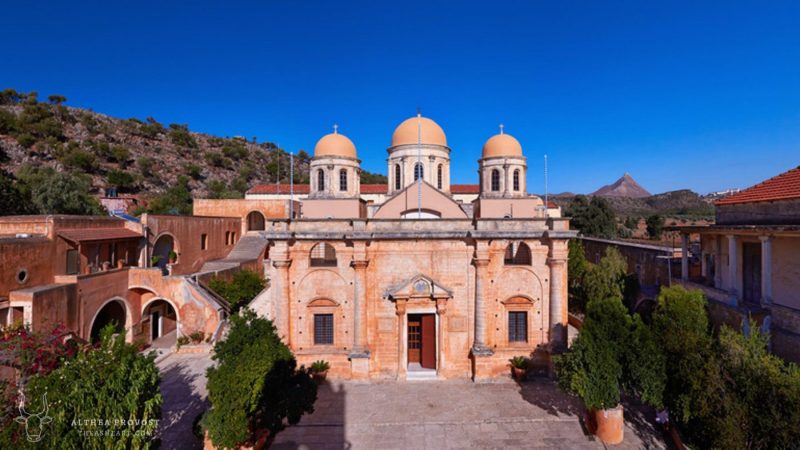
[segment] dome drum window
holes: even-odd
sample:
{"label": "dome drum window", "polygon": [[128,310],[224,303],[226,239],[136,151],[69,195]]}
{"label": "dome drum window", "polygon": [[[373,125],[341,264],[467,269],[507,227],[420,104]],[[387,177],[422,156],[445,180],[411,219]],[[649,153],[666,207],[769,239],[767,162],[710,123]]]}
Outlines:
{"label": "dome drum window", "polygon": [[493,169],[491,173],[491,191],[495,192],[500,191],[500,174],[499,170],[495,169]]}
{"label": "dome drum window", "polygon": [[439,163],[437,170],[437,188],[441,190],[443,187],[443,165]]}
{"label": "dome drum window", "polygon": [[395,164],[394,179],[394,183],[396,191],[397,190],[401,189],[401,168],[399,164]]}
{"label": "dome drum window", "polygon": [[414,167],[414,180],[416,181],[420,179],[424,179],[424,168],[422,164],[423,163],[416,163]]}
{"label": "dome drum window", "polygon": [[323,170],[319,169],[317,172],[317,188],[318,192],[324,192],[325,190],[325,174]]}
{"label": "dome drum window", "polygon": [[513,171],[513,190],[515,191],[519,191],[520,189],[520,171],[521,170],[517,169]]}
{"label": "dome drum window", "polygon": [[348,188],[347,183],[347,170],[345,169],[341,169],[339,173],[339,190],[343,192],[347,191]]}

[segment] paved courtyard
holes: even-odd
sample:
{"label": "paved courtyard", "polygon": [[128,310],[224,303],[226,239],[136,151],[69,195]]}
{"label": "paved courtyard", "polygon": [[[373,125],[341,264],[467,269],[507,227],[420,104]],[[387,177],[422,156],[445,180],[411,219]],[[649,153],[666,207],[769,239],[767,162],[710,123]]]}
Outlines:
{"label": "paved courtyard", "polygon": [[[273,449],[405,449],[482,448],[540,448],[593,449],[604,448],[603,443],[586,434],[581,419],[583,410],[579,401],[562,393],[553,382],[546,379],[537,379],[520,385],[512,382],[477,384],[464,381],[385,382],[374,383],[330,382],[321,386],[314,414],[305,416],[298,425],[290,427],[278,434]],[[161,387],[164,403],[158,434],[162,449],[201,449],[203,444],[192,435],[192,424],[197,415],[208,408],[205,372],[212,362],[207,353],[171,354],[158,363],[162,376]],[[663,436],[651,422],[652,412],[644,414],[641,407],[626,405],[625,442],[613,448],[666,448]]]}
{"label": "paved courtyard", "polygon": [[[563,394],[552,381],[541,379],[520,385],[513,383],[480,384],[438,381],[398,383],[392,382],[366,384],[332,382],[321,387],[314,414],[304,417],[299,424],[279,433],[273,447],[277,449],[349,449],[536,448],[593,449],[606,447],[601,442],[586,434],[580,419],[583,412],[580,402]],[[666,448],[662,434],[635,407],[626,409],[625,442],[613,448]]]}
{"label": "paved courtyard", "polygon": [[173,353],[157,363],[161,376],[160,388],[164,401],[162,408],[162,416],[156,436],[161,439],[161,449],[167,450],[182,449],[202,449],[202,442],[192,434],[192,425],[196,417],[208,408],[205,371],[213,363],[207,353],[195,353],[177,354]]}

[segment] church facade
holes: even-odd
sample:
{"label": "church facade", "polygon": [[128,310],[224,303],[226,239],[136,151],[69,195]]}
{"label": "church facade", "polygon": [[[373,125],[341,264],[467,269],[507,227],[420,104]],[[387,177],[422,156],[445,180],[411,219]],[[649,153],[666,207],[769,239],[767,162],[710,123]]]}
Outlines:
{"label": "church facade", "polygon": [[331,363],[331,376],[350,379],[392,379],[457,378],[486,380],[509,374],[508,359],[516,355],[535,357],[563,349],[566,343],[567,305],[567,242],[574,234],[555,209],[549,209],[539,197],[526,193],[527,165],[519,141],[502,132],[486,141],[479,162],[479,194],[469,203],[452,194],[450,179],[450,150],[443,129],[432,120],[417,115],[399,124],[387,151],[388,185],[380,203],[361,193],[359,182],[360,161],[354,143],[337,131],[318,140],[310,167],[310,184],[302,198],[293,203],[294,219],[269,217],[245,233],[266,239],[265,270],[271,284],[265,300],[257,309],[271,319],[302,364],[322,359]]}

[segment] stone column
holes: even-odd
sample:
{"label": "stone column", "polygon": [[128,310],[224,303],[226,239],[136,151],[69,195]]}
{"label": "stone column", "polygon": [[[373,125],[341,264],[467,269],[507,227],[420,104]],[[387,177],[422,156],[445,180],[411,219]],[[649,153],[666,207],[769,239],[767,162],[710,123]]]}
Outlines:
{"label": "stone column", "polygon": [[550,267],[550,304],[549,308],[550,328],[550,342],[554,353],[559,353],[567,349],[567,340],[566,325],[563,321],[563,300],[562,295],[564,276],[564,271],[566,264],[566,260],[550,258],[547,263]]}
{"label": "stone column", "polygon": [[352,354],[368,354],[365,329],[366,323],[366,268],[368,264],[368,260],[353,260],[352,265],[355,271],[354,284],[354,315],[353,338]]}
{"label": "stone column", "polygon": [[483,282],[486,275],[485,272],[489,262],[488,258],[481,258],[477,257],[472,261],[476,268],[475,283],[474,322],[474,337],[472,351],[474,355],[491,355],[492,351],[487,346],[485,317],[486,315],[486,310],[483,297]]}
{"label": "stone column", "polygon": [[772,302],[772,236],[760,236],[761,246],[761,305],[770,305]]}
{"label": "stone column", "polygon": [[285,259],[277,260],[273,260],[273,265],[277,270],[277,278],[276,276],[277,285],[274,292],[274,315],[275,313],[274,322],[278,333],[287,345],[290,345],[290,293],[289,268],[291,264],[291,260]]}
{"label": "stone column", "polygon": [[727,235],[729,259],[728,263],[729,283],[728,290],[731,303],[735,306],[738,305],[737,280],[738,257],[737,238],[735,235]]}
{"label": "stone column", "polygon": [[404,343],[407,333],[405,321],[407,299],[396,299],[395,302],[396,310],[396,314],[398,321],[398,359],[397,379],[402,379],[407,373],[407,351],[404,347]]}
{"label": "stone column", "polygon": [[689,235],[685,233],[681,234],[682,244],[681,270],[681,280],[684,282],[688,281],[689,277],[688,251],[689,249]]}

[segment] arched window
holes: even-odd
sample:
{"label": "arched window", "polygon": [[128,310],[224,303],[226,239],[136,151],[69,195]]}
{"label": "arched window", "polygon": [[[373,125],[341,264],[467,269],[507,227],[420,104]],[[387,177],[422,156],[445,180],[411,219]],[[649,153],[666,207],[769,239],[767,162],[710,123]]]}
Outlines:
{"label": "arched window", "polygon": [[416,163],[414,167],[414,179],[415,181],[419,179],[424,179],[424,169],[422,163]]}
{"label": "arched window", "polygon": [[322,192],[325,191],[325,175],[323,170],[319,169],[317,173],[317,184],[318,192]]}
{"label": "arched window", "polygon": [[439,163],[437,170],[437,187],[438,189],[442,189],[443,183],[443,165]]}
{"label": "arched window", "polygon": [[341,169],[339,173],[339,190],[342,191],[347,191],[348,188],[347,183],[347,170],[345,169]]}
{"label": "arched window", "polygon": [[395,186],[395,190],[397,190],[401,189],[401,168],[399,164],[395,164],[394,180]]}
{"label": "arched window", "polygon": [[515,191],[519,191],[520,189],[520,171],[521,170],[517,169],[513,172],[513,190]]}
{"label": "arched window", "polygon": [[531,265],[531,252],[527,244],[520,242],[514,242],[509,244],[506,250],[504,258],[504,264],[509,265]]}
{"label": "arched window", "polygon": [[312,247],[310,254],[310,265],[313,267],[328,267],[337,265],[336,254],[335,249],[330,244],[324,243],[319,243]]}
{"label": "arched window", "polygon": [[500,174],[499,170],[495,169],[493,169],[491,173],[491,191],[495,191],[495,192],[500,190]]}

